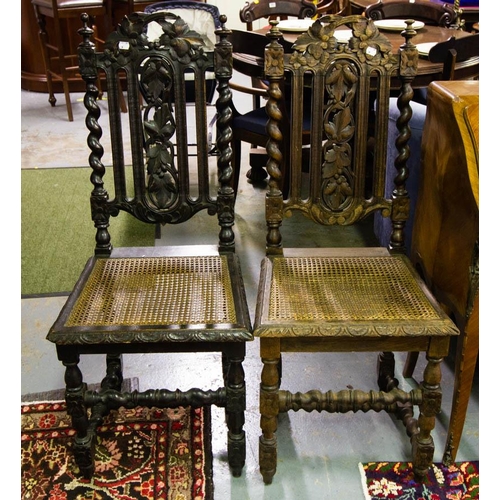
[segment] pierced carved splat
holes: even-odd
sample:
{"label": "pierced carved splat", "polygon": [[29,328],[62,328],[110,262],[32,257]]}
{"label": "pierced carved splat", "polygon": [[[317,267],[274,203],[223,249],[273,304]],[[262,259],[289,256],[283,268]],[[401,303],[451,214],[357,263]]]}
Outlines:
{"label": "pierced carved splat", "polygon": [[147,103],[144,113],[144,124],[146,164],[148,178],[147,187],[148,199],[153,206],[159,209],[166,209],[173,205],[178,198],[179,188],[178,175],[174,161],[174,145],[171,139],[175,133],[176,126],[172,106],[172,100],[173,80],[171,70],[162,58],[152,58],[147,60],[142,69],[140,81],[142,93]]}

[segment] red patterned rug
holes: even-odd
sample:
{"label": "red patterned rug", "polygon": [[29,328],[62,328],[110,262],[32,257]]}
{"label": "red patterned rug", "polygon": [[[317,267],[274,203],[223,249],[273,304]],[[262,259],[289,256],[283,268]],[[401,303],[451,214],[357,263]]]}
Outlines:
{"label": "red patterned rug", "polygon": [[105,420],[98,433],[95,474],[91,480],[85,480],[79,474],[71,452],[73,431],[63,402],[25,404],[21,405],[21,453],[22,461],[21,500],[106,500],[183,499],[210,500],[213,495],[212,472],[212,458],[210,442],[210,408],[193,409],[189,408],[159,409],[138,408],[129,410],[122,408],[113,412]]}
{"label": "red patterned rug", "polygon": [[479,461],[473,461],[456,463],[448,468],[442,464],[433,464],[424,482],[420,484],[415,481],[411,463],[403,462],[384,462],[360,464],[366,500],[382,499],[429,500],[454,500],[479,499]]}

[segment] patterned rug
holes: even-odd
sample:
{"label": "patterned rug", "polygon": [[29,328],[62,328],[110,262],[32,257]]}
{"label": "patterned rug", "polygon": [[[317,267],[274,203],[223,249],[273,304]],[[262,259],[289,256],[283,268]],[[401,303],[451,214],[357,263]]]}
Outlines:
{"label": "patterned rug", "polygon": [[375,462],[363,464],[359,464],[362,477],[366,500],[380,499],[431,500],[452,500],[479,499],[479,461],[471,461],[453,464],[449,468],[441,464],[434,464],[428,473],[425,481],[421,485],[415,481],[411,463],[403,462]]}
{"label": "patterned rug", "polygon": [[28,403],[21,406],[21,455],[22,461],[21,500],[138,500],[153,499],[186,500],[190,499],[208,500],[213,497],[212,470],[212,457],[210,443],[210,408],[193,409],[189,408],[163,409],[138,408],[129,410],[124,408],[114,411],[105,420],[98,433],[95,474],[91,480],[85,480],[79,474],[70,449],[74,432],[71,428],[64,402]]}

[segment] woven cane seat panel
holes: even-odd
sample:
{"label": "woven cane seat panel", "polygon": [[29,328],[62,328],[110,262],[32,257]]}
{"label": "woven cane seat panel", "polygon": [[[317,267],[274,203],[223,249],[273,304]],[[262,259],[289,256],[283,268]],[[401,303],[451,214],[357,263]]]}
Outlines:
{"label": "woven cane seat panel", "polygon": [[399,259],[391,257],[352,258],[346,257],[318,258],[274,258],[268,320],[272,322],[303,321],[351,321],[430,320],[441,318],[418,285],[405,263]]}
{"label": "woven cane seat panel", "polygon": [[209,257],[175,257],[98,259],[81,293],[65,323],[65,327],[86,326],[104,326],[218,324],[236,323],[236,313],[232,295],[231,280],[227,260],[222,255]]}

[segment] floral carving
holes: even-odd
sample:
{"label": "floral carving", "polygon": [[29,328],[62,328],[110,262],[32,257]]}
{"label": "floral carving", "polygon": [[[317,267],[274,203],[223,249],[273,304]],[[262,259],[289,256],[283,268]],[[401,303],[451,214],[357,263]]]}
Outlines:
{"label": "floral carving", "polygon": [[328,97],[324,121],[324,129],[327,139],[324,148],[324,160],[322,172],[323,180],[322,190],[324,203],[332,210],[342,209],[349,198],[353,195],[351,166],[352,158],[352,151],[349,142],[354,135],[355,130],[354,121],[350,106],[356,94],[358,79],[350,63],[343,61],[339,61],[333,66],[332,70],[326,77],[326,90]]}
{"label": "floral carving", "polygon": [[[202,37],[196,32],[190,29],[183,19],[167,12],[147,16],[142,13],[135,13],[125,18],[116,31],[109,36],[105,44],[104,57],[110,62],[126,65],[130,58],[134,59],[138,53],[138,48],[167,48],[174,60],[184,63],[188,63],[192,61],[202,61],[208,59],[205,51],[207,47]],[[153,21],[159,24],[163,32],[157,40],[150,40],[147,35],[147,24]]]}
{"label": "floral carving", "polygon": [[355,17],[360,21],[352,23],[352,36],[347,44],[337,39],[334,34],[336,29],[343,25],[353,21],[352,17],[345,17],[325,16],[315,22],[305,33],[298,37],[294,45],[294,53],[291,60],[295,68],[305,65],[312,67],[325,63],[335,52],[356,53],[359,61],[372,65],[383,65],[392,64],[393,60],[391,55],[392,47],[387,38],[381,34],[371,20],[360,20],[359,16]]}
{"label": "floral carving", "polygon": [[[178,192],[178,183],[177,174],[174,163],[174,148],[171,139],[175,132],[175,123],[170,100],[172,87],[172,75],[166,66],[163,60],[150,58],[145,65],[141,77],[141,84],[148,105],[145,110],[144,127],[146,138],[145,144],[148,180],[148,194],[153,205],[160,209],[165,209],[171,206],[177,198]],[[149,119],[150,110],[154,110],[153,119]]]}

